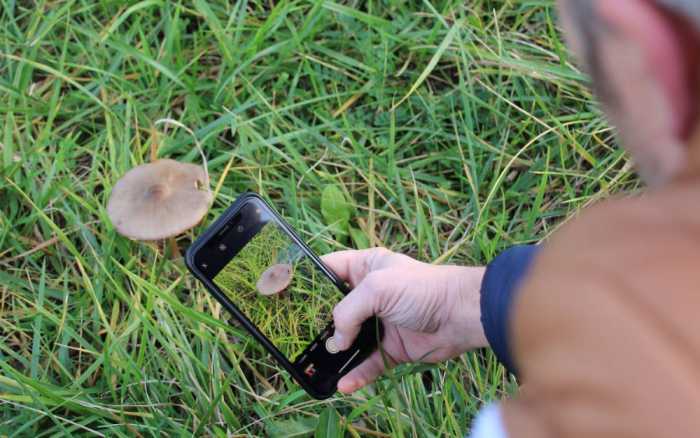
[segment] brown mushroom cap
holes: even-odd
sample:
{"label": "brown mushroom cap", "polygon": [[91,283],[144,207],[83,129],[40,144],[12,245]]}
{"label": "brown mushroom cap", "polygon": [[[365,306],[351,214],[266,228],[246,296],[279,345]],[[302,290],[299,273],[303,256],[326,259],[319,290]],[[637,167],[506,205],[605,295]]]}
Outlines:
{"label": "brown mushroom cap", "polygon": [[277,264],[270,267],[262,273],[256,284],[256,287],[259,293],[266,296],[277,294],[285,290],[291,282],[292,276],[292,266],[289,264]]}
{"label": "brown mushroom cap", "polygon": [[107,207],[107,213],[117,231],[126,237],[137,240],[160,240],[177,235],[197,225],[208,211],[212,198],[206,173],[201,167],[193,164],[181,163],[168,159],[161,159],[149,164],[140,165],[127,172],[113,187]]}

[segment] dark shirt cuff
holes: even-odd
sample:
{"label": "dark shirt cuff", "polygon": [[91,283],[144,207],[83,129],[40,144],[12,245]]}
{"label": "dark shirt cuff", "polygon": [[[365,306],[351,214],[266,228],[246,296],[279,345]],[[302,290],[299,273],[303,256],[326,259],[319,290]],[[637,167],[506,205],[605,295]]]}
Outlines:
{"label": "dark shirt cuff", "polygon": [[488,265],[482,282],[480,303],[481,311],[481,321],[488,341],[497,358],[509,372],[517,375],[517,371],[510,346],[510,328],[512,307],[516,295],[540,247],[532,245],[530,246],[518,246],[510,248],[499,255]]}

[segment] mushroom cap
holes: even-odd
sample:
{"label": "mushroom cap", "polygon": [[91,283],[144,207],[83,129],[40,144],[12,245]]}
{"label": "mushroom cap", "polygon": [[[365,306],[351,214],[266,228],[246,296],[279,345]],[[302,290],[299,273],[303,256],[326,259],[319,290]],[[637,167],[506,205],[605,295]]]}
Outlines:
{"label": "mushroom cap", "polygon": [[197,225],[207,212],[212,201],[208,178],[202,167],[193,164],[183,163],[168,159],[162,159],[151,163],[138,166],[127,172],[113,187],[107,207],[108,216],[119,233],[134,240],[160,240],[177,235]]}
{"label": "mushroom cap", "polygon": [[256,287],[259,293],[266,296],[277,294],[285,290],[291,282],[293,270],[291,264],[277,264],[270,267],[262,273],[256,284]]}

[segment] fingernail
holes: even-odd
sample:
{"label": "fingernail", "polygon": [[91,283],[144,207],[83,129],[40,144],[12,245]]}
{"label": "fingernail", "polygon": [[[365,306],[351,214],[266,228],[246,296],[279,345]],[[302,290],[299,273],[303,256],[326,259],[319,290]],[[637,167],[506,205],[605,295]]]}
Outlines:
{"label": "fingernail", "polygon": [[338,391],[342,393],[347,394],[351,392],[350,389],[353,383],[342,380],[338,383]]}
{"label": "fingernail", "polygon": [[357,381],[351,380],[341,379],[341,380],[338,384],[338,391],[345,394],[349,394],[353,393],[356,389],[357,385],[358,387]]}
{"label": "fingernail", "polygon": [[345,350],[348,348],[345,344],[345,339],[343,335],[337,332],[335,332],[333,336],[336,346],[341,350]]}

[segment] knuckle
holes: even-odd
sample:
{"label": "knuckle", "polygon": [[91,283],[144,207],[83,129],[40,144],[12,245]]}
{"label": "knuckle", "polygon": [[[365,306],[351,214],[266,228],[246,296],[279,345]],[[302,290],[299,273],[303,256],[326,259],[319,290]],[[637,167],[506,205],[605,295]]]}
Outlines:
{"label": "knuckle", "polygon": [[336,325],[339,325],[343,318],[342,303],[340,303],[333,309],[332,314],[334,320]]}
{"label": "knuckle", "polygon": [[367,275],[365,279],[365,285],[368,291],[373,295],[382,291],[386,282],[384,273],[381,271],[374,271]]}
{"label": "knuckle", "polygon": [[389,303],[393,300],[394,293],[391,279],[388,271],[377,271],[369,275],[366,280],[365,289],[366,293],[363,298],[367,306],[371,309],[371,313],[376,314],[385,312]]}
{"label": "knuckle", "polygon": [[341,329],[345,329],[352,325],[351,317],[349,313],[345,308],[342,302],[336,306],[332,312],[333,316],[334,323],[336,327]]}
{"label": "knuckle", "polygon": [[375,247],[370,250],[369,255],[365,260],[367,271],[368,273],[381,267],[383,261],[385,260],[393,254],[391,251],[384,247]]}
{"label": "knuckle", "polygon": [[374,247],[372,250],[375,256],[384,256],[388,255],[392,253],[392,251],[382,246],[378,246],[380,247]]}
{"label": "knuckle", "polygon": [[379,261],[384,260],[389,258],[395,254],[394,252],[384,247],[377,247],[373,249],[373,258],[377,261]]}

